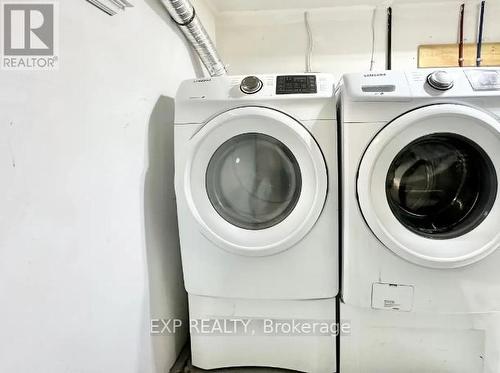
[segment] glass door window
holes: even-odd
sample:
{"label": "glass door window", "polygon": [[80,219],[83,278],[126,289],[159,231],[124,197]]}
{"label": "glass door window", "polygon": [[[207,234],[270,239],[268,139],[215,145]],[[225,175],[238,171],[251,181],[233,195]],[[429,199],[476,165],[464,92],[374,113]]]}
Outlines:
{"label": "glass door window", "polygon": [[265,229],[278,224],[286,218],[294,208],[300,196],[302,183],[300,167],[292,152],[282,143],[271,136],[255,133],[248,133],[233,137],[220,146],[210,160],[206,174],[206,189],[211,203],[219,215],[232,224],[243,229],[256,230]]}
{"label": "glass door window", "polygon": [[493,206],[497,192],[497,178],[494,166],[486,153],[476,144],[462,136],[448,133],[440,133],[422,137],[412,142],[399,152],[392,163],[387,174],[386,185],[387,198],[392,211],[400,222],[406,227],[417,234],[431,238],[440,239],[454,238],[469,232],[482,222]]}

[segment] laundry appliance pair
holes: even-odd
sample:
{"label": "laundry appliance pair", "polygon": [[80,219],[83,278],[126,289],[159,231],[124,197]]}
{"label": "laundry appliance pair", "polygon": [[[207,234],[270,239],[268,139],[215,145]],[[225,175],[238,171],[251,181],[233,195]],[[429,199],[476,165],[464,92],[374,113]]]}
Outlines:
{"label": "laundry appliance pair", "polygon": [[186,81],[181,86],[176,97],[175,130],[175,181],[181,250],[185,285],[188,295],[191,324],[205,326],[191,329],[192,362],[196,366],[207,369],[237,366],[261,366],[285,368],[302,371],[330,373],[336,371],[336,298],[339,290],[337,121],[333,78],[326,74],[289,75],[230,76]]}
{"label": "laundry appliance pair", "polygon": [[[500,165],[500,69],[450,69],[352,74],[345,75],[339,88],[337,119],[332,77],[322,74],[290,75],[264,75],[257,77],[224,77],[187,81],[180,87],[176,105],[176,188],[185,283],[189,298],[191,320],[250,319],[252,330],[240,330],[236,335],[192,333],[193,364],[205,368],[232,366],[271,366],[310,372],[330,373],[336,371],[336,337],[330,333],[263,332],[266,321],[338,322],[338,318],[351,322],[351,333],[340,339],[340,366],[342,373],[459,372],[500,372],[500,206],[498,192]],[[341,277],[341,302],[336,301]]]}
{"label": "laundry appliance pair", "polygon": [[342,286],[341,317],[352,321],[352,335],[341,340],[341,372],[346,373],[374,372],[395,373],[406,372],[493,373],[500,372],[500,208],[499,191],[500,153],[500,69],[473,68],[356,74],[344,75],[340,91],[341,194]]}

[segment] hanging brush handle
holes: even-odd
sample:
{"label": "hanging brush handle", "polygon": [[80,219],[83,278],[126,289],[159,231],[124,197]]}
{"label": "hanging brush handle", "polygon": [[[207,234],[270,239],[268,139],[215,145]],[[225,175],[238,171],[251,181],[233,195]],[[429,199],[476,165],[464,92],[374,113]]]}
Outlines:
{"label": "hanging brush handle", "polygon": [[464,18],[465,4],[461,4],[460,9],[459,40],[459,54],[458,63],[460,67],[463,67],[464,59]]}
{"label": "hanging brush handle", "polygon": [[387,10],[387,37],[386,66],[386,70],[391,70],[392,68],[392,27],[393,29],[392,20],[392,9],[390,6]]}
{"label": "hanging brush handle", "polygon": [[480,7],[479,21],[478,32],[477,46],[476,53],[476,66],[479,67],[481,66],[482,58],[482,41],[483,37],[484,19],[485,5],[485,1],[482,1]]}

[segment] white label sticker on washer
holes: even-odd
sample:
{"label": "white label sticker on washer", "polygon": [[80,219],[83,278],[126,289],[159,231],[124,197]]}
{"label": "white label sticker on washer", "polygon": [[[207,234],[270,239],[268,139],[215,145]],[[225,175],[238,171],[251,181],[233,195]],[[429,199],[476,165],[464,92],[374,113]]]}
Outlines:
{"label": "white label sticker on washer", "polygon": [[413,302],[414,290],[413,286],[401,285],[396,284],[374,283],[372,287],[372,308],[377,309],[410,312],[413,307]]}

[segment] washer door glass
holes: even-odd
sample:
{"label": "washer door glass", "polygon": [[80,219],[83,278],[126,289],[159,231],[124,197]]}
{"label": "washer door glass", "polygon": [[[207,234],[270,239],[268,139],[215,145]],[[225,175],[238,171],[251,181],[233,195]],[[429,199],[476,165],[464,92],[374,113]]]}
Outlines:
{"label": "washer door glass", "polygon": [[232,138],[220,146],[210,160],[206,174],[206,188],[209,199],[218,214],[231,224],[244,229],[253,230],[265,229],[276,225],[281,222],[291,213],[300,197],[302,182],[300,169],[297,161],[291,151],[281,142],[270,136],[258,133],[246,133]]}
{"label": "washer door glass", "polygon": [[386,181],[386,193],[390,208],[398,220],[407,228],[421,236],[438,239],[449,239],[468,233],[483,221],[493,206],[497,192],[497,178],[495,169],[489,157],[476,143],[456,134],[439,133],[422,137],[414,141],[401,150],[390,166]]}

